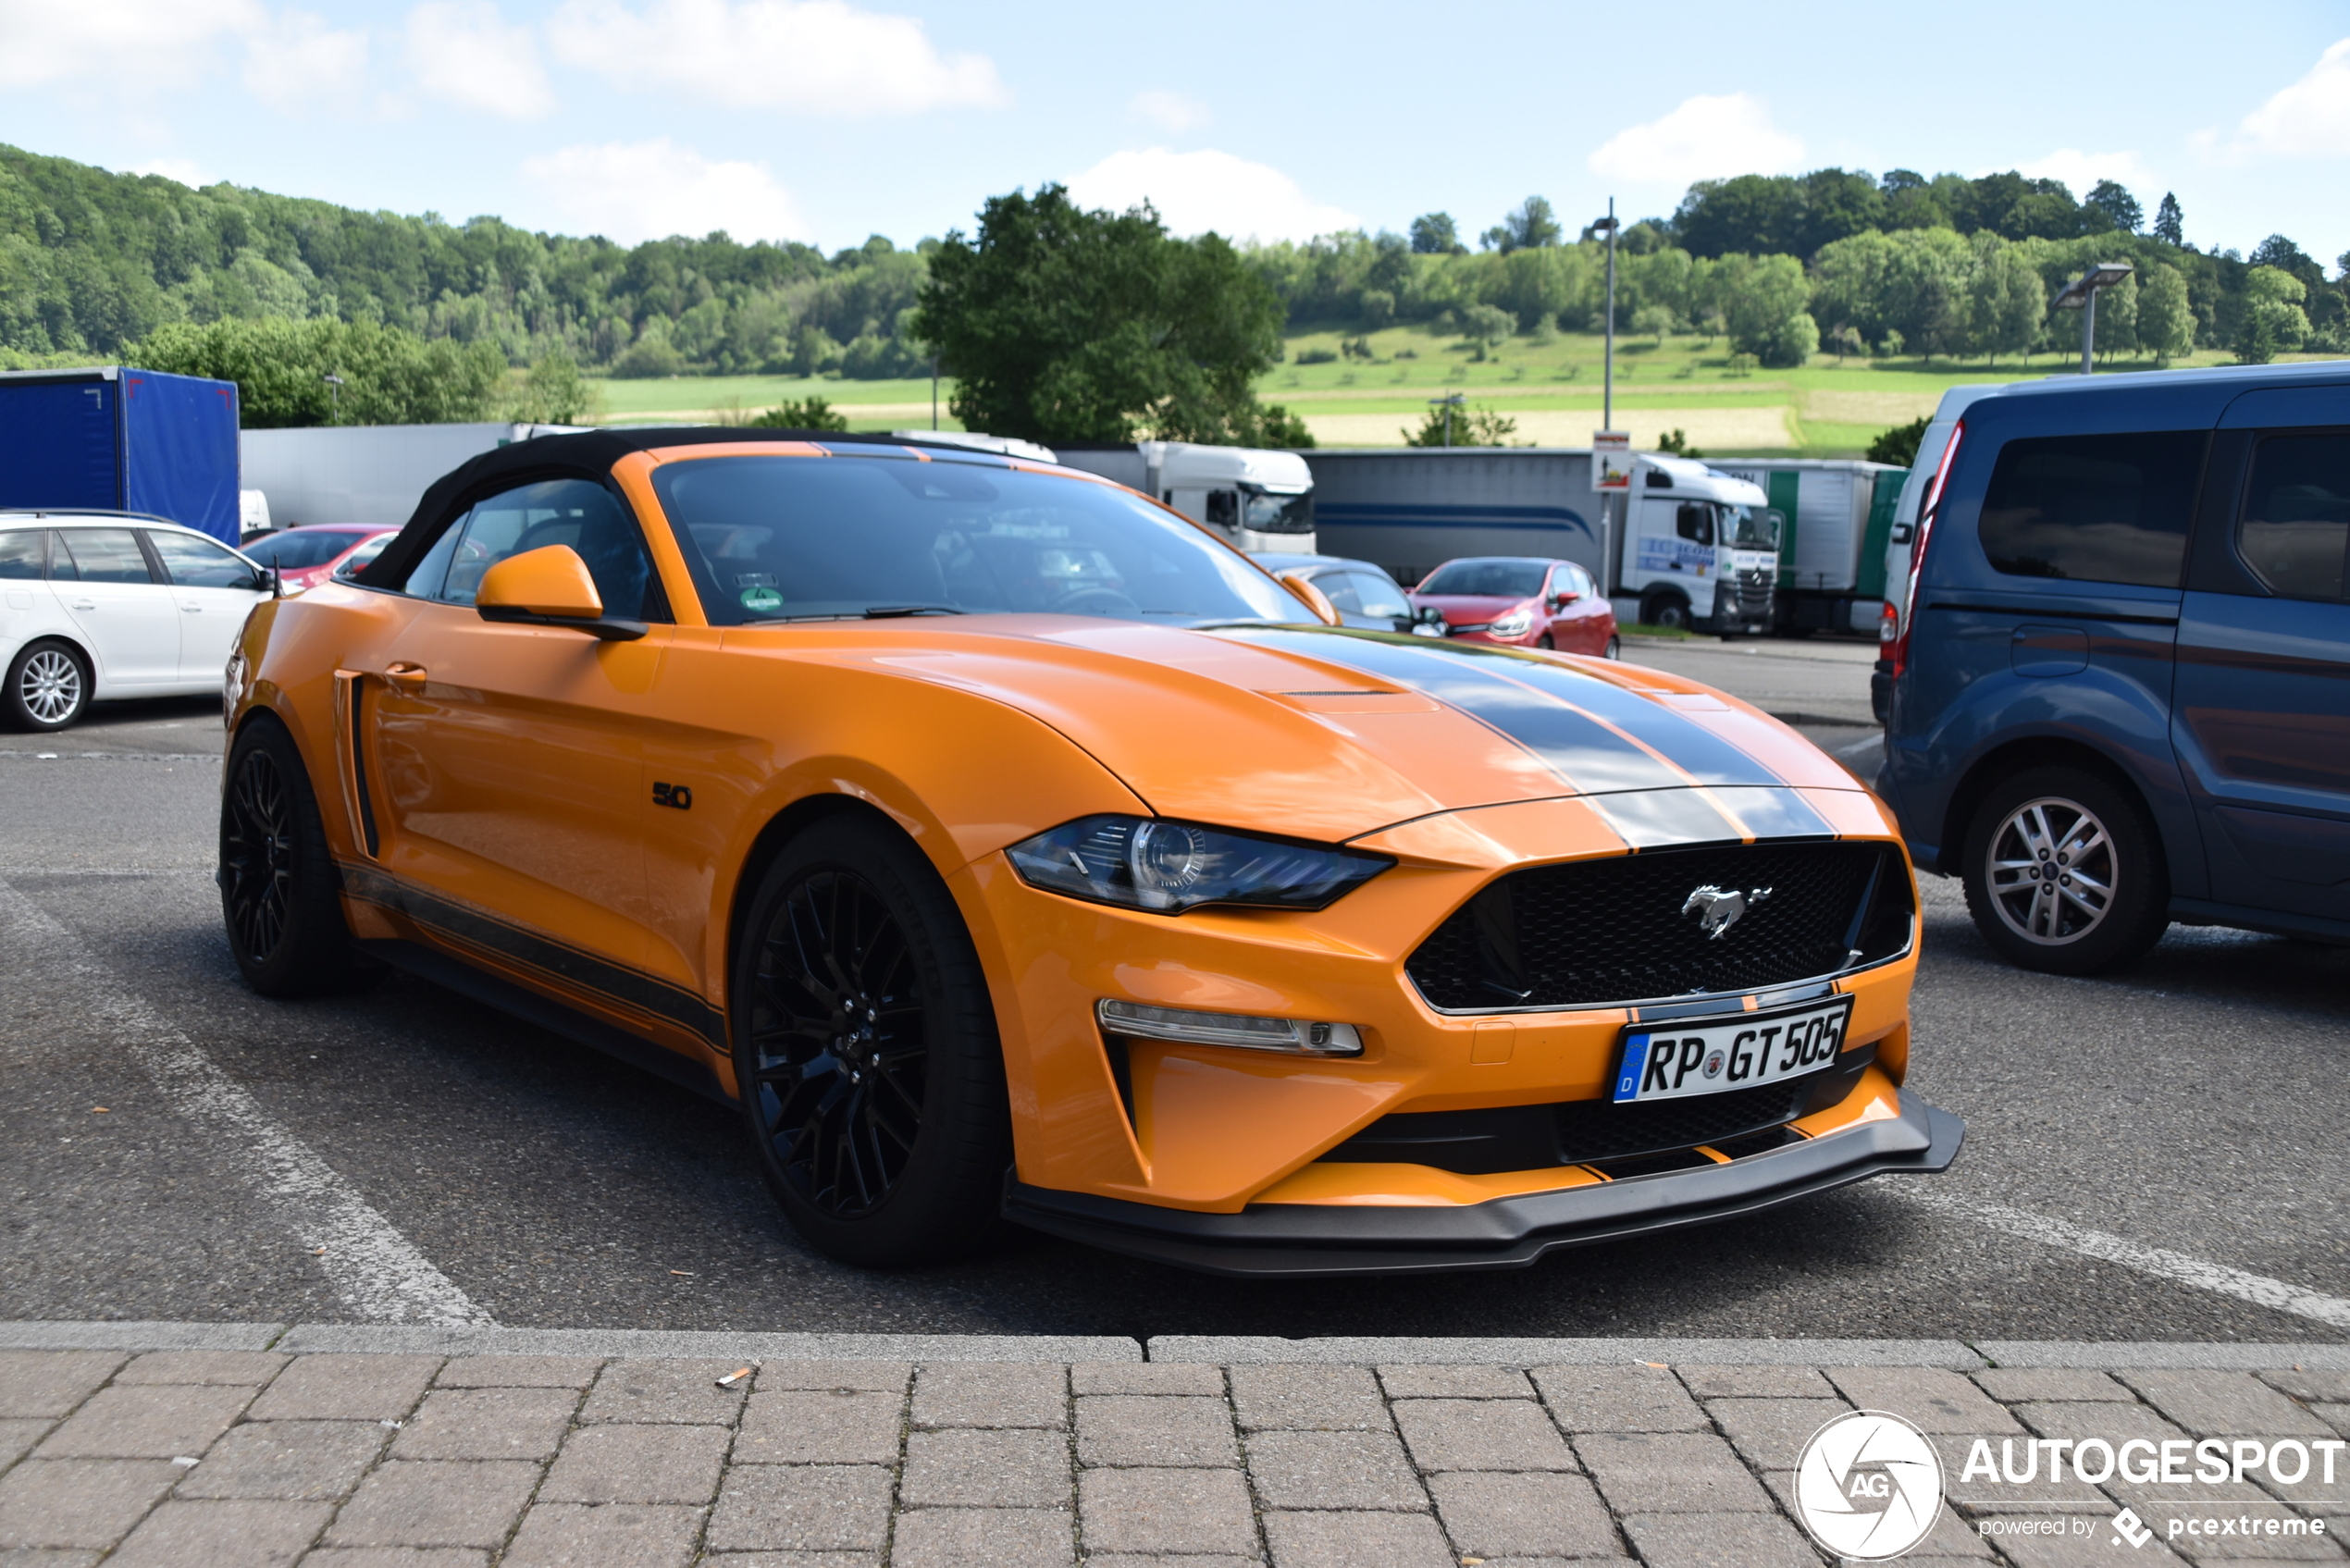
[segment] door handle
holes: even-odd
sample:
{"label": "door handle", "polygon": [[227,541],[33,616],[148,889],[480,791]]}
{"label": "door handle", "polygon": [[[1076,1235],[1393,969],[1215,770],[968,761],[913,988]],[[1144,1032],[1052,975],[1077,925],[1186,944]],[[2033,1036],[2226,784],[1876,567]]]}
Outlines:
{"label": "door handle", "polygon": [[203,606],[196,604],[182,604],[181,608],[184,613],[197,614],[202,613]]}
{"label": "door handle", "polygon": [[86,599],[80,599],[72,602],[70,607],[77,611],[94,611],[96,607],[95,602]]}
{"label": "door handle", "polygon": [[402,685],[421,685],[427,678],[427,673],[424,666],[409,661],[402,661],[390,663],[384,672],[387,679]]}

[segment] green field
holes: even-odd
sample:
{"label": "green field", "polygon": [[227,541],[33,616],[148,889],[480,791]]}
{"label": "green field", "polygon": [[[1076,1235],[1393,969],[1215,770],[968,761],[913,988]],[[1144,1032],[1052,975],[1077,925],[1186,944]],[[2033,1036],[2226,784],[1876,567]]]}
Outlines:
{"label": "green field", "polygon": [[[2069,369],[2078,357],[2045,354],[1992,365],[1911,357],[1842,361],[1824,353],[1801,369],[1732,372],[1726,341],[1684,336],[1616,340],[1614,421],[1641,448],[1653,448],[1663,431],[1678,428],[1707,455],[1858,456],[1875,435],[1929,412],[1953,385],[2038,377]],[[1287,339],[1285,361],[1259,380],[1259,395],[1300,414],[1322,446],[1394,446],[1428,412],[1429,399],[1456,391],[1518,422],[1514,444],[1585,447],[1601,419],[1603,340],[1591,334],[1560,334],[1548,342],[1515,338],[1479,361],[1470,344],[1416,326],[1387,328],[1367,338],[1371,358],[1301,365],[1300,353],[1339,351],[1342,331],[1298,332]],[[820,395],[846,414],[853,430],[931,427],[931,381],[736,377],[602,381],[606,420],[726,420],[791,400]],[[960,429],[946,407],[953,383],[939,387],[939,428]],[[2226,353],[2208,350],[2177,364],[2227,364]],[[2100,370],[2151,369],[2152,361],[2102,363]]]}

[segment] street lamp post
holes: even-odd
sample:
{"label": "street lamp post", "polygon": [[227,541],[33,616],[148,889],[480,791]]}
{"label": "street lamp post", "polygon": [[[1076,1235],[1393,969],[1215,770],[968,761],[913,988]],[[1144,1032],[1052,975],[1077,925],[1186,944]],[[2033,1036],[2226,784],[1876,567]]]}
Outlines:
{"label": "street lamp post", "polygon": [[1612,386],[1615,298],[1615,260],[1616,238],[1619,223],[1614,212],[1614,199],[1610,197],[1606,216],[1594,221],[1592,228],[1605,234],[1607,244],[1606,267],[1603,377],[1603,406],[1602,427],[1612,430]]}
{"label": "street lamp post", "polygon": [[2093,362],[2096,292],[2100,290],[2117,285],[2133,275],[2133,265],[2128,263],[2096,264],[2086,269],[2081,277],[2068,283],[2054,302],[2055,308],[2083,310],[2081,372],[2084,377],[2093,373]]}
{"label": "street lamp post", "polygon": [[340,387],[344,384],[344,379],[338,375],[331,373],[323,374],[322,380],[330,388],[330,424],[339,424],[339,395]]}
{"label": "street lamp post", "polygon": [[1445,396],[1428,400],[1431,405],[1442,406],[1444,413],[1444,445],[1448,450],[1452,445],[1453,410],[1465,403],[1465,393],[1454,392]]}

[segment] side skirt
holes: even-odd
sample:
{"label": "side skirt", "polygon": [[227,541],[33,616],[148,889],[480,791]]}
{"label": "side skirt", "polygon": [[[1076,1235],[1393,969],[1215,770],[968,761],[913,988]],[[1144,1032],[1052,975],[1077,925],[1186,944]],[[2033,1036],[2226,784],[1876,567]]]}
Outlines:
{"label": "side skirt", "polygon": [[380,938],[356,944],[370,956],[518,1019],[601,1052],[728,1106],[736,1105],[707,1066],[415,942]]}

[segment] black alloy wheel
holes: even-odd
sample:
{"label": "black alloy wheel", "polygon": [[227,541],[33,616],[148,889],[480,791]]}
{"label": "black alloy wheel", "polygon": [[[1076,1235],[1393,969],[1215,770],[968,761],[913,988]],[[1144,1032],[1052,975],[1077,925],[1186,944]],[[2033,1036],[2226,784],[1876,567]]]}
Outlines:
{"label": "black alloy wheel", "polygon": [[5,694],[0,696],[0,712],[12,729],[39,733],[56,732],[72,726],[86,711],[91,698],[92,674],[86,659],[69,645],[51,639],[29,644],[8,664]]}
{"label": "black alloy wheel", "polygon": [[1000,1054],[983,979],[954,902],[926,859],[892,827],[846,816],[820,822],[788,845],[763,878],[736,968],[736,1068],[751,1136],[768,1185],[796,1228],[821,1250],[847,1262],[882,1267],[956,1256],[993,1239],[1009,1145]]}
{"label": "black alloy wheel", "polygon": [[220,816],[217,880],[232,956],[248,984],[264,995],[288,997],[340,989],[374,971],[352,946],[340,907],[339,883],[300,751],[278,720],[264,714],[248,721],[230,753]]}

